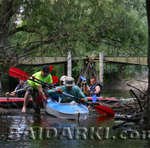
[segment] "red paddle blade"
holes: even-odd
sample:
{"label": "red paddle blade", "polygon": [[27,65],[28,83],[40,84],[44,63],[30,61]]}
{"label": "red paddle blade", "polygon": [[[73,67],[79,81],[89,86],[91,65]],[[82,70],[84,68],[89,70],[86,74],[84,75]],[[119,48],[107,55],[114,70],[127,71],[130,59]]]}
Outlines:
{"label": "red paddle blade", "polygon": [[54,67],[52,66],[54,65],[50,65],[49,68],[49,72],[51,73]]}
{"label": "red paddle blade", "polygon": [[10,67],[9,71],[12,71],[24,76],[29,77],[31,76],[27,73],[19,69],[14,67]]}
{"label": "red paddle blade", "polygon": [[19,78],[21,80],[25,80],[29,79],[29,75],[23,71],[22,71],[19,69],[12,67],[10,67],[9,71],[9,75],[13,77]]}
{"label": "red paddle blade", "polygon": [[95,105],[95,107],[98,112],[98,113],[102,114],[106,114],[110,116],[114,116],[115,112],[109,107],[101,105]]}
{"label": "red paddle blade", "polygon": [[56,76],[52,76],[53,84],[55,84],[59,82],[58,77]]}
{"label": "red paddle blade", "polygon": [[112,119],[112,117],[107,115],[104,115],[99,117],[95,120],[100,123],[100,122],[104,122],[108,120]]}

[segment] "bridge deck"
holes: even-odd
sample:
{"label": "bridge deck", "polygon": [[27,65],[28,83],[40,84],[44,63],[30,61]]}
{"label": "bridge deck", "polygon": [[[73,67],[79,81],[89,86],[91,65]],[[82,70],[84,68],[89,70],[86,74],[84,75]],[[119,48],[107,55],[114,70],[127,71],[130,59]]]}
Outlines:
{"label": "bridge deck", "polygon": [[[67,61],[67,57],[36,57],[31,59],[31,58],[24,60],[21,59],[19,62],[19,64],[28,65],[38,65],[51,64],[55,64],[66,63]],[[104,62],[117,63],[131,64],[138,65],[147,65],[147,57],[109,57],[105,56],[104,58]],[[78,60],[88,59],[86,58],[88,57],[72,57],[72,59],[73,61]],[[95,57],[94,60],[97,61],[99,60],[99,57]]]}

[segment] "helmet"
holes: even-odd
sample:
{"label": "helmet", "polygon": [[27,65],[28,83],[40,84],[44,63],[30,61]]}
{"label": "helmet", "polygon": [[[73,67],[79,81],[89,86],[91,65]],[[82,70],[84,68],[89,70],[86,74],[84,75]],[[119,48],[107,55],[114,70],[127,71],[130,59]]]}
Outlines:
{"label": "helmet", "polygon": [[62,84],[65,84],[65,80],[67,76],[64,75],[60,77],[60,81],[64,83]]}

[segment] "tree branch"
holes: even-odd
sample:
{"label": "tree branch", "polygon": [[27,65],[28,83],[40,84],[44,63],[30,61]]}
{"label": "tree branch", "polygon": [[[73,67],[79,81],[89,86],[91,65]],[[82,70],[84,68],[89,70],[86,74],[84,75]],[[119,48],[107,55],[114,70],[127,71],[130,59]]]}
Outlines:
{"label": "tree branch", "polygon": [[9,32],[8,36],[9,36],[21,31],[31,33],[35,33],[39,34],[41,33],[34,30],[28,29],[27,26],[23,26],[21,27],[15,28],[15,29],[10,32]]}

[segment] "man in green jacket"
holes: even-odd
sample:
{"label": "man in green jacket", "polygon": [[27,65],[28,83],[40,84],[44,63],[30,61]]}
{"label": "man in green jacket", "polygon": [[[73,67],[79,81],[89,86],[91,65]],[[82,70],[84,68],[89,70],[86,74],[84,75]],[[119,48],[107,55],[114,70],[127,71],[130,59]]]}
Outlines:
{"label": "man in green jacket", "polygon": [[[53,81],[52,78],[51,74],[49,72],[49,66],[46,65],[42,67],[42,70],[32,75],[32,80],[27,80],[24,86],[24,87],[26,91],[24,98],[24,104],[22,110],[22,112],[26,112],[26,108],[27,102],[29,95],[31,95],[33,100],[33,105],[36,111],[36,112],[40,112],[40,109],[38,105],[37,98],[38,97],[37,93],[38,91],[38,93],[42,98],[46,100],[47,98],[43,90],[42,86],[42,82],[46,83],[47,84],[52,84]],[[38,81],[39,83],[36,82]]]}
{"label": "man in green jacket", "polygon": [[[63,102],[71,102],[73,100],[77,102],[81,102],[80,101],[82,97],[86,103],[87,102],[87,98],[86,97],[79,87],[76,84],[75,86],[74,78],[70,77],[66,77],[65,82],[66,83],[62,86],[57,87],[53,89],[48,90],[47,92],[48,96],[49,96],[53,99],[57,99],[56,100],[60,98],[62,101]],[[66,94],[64,93],[69,94],[68,96],[63,94]],[[74,98],[70,97],[73,96],[74,96]]]}

